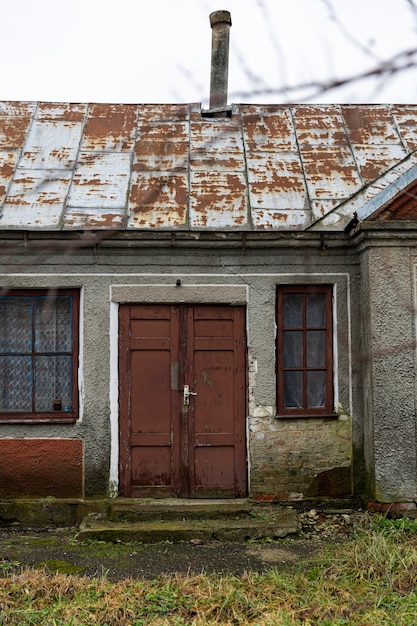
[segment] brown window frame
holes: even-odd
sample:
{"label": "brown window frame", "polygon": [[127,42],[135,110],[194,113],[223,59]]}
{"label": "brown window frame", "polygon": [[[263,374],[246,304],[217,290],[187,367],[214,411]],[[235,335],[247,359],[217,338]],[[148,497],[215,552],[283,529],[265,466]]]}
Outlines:
{"label": "brown window frame", "polygon": [[[276,320],[277,326],[276,349],[277,412],[277,418],[290,418],[317,417],[322,416],[335,417],[334,406],[333,375],[333,285],[286,285],[277,287],[276,298]],[[306,330],[312,328],[306,326],[306,294],[321,293],[325,294],[325,325],[317,328],[325,331],[324,366],[308,367],[306,363]],[[303,407],[284,407],[284,371],[303,371]],[[284,332],[289,329],[303,332],[302,347],[302,366],[284,368],[283,364],[284,344]],[[325,401],[323,406],[317,407],[307,407],[307,389],[306,380],[308,371],[319,371],[325,371]],[[302,326],[284,326],[283,295],[290,293],[303,295],[303,321]]]}
{"label": "brown window frame", "polygon": [[[79,416],[79,401],[78,378],[79,356],[79,322],[80,300],[80,293],[79,289],[7,289],[3,288],[3,296],[25,297],[54,296],[72,296],[71,317],[71,323],[72,349],[66,352],[72,356],[72,370],[71,374],[72,396],[72,406],[71,410],[64,410],[63,408],[46,412],[26,411],[19,412],[9,411],[0,411],[0,423],[64,423],[75,422]],[[32,358],[38,353],[33,350],[31,354]]]}

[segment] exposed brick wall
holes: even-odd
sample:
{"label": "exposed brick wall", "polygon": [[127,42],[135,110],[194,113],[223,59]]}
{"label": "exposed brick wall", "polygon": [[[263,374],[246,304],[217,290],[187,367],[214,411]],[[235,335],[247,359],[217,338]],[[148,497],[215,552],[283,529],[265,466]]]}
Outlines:
{"label": "exposed brick wall", "polygon": [[83,497],[83,442],[78,439],[0,439],[0,498],[23,497],[39,497],[78,498]]}
{"label": "exposed brick wall", "polygon": [[251,494],[260,499],[291,500],[314,496],[340,497],[350,495],[351,491],[351,480],[350,476],[352,441],[351,436],[351,419],[343,413],[338,419],[327,420],[320,418],[287,420],[277,419],[272,416],[252,417],[249,426],[251,469]]}

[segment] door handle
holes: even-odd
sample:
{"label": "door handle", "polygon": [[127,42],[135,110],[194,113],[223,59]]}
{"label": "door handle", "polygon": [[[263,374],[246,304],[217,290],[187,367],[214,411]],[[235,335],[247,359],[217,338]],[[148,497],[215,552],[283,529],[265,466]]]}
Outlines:
{"label": "door handle", "polygon": [[195,396],[198,394],[195,392],[190,390],[189,385],[184,385],[183,394],[183,404],[186,406],[188,406],[190,402],[190,396]]}

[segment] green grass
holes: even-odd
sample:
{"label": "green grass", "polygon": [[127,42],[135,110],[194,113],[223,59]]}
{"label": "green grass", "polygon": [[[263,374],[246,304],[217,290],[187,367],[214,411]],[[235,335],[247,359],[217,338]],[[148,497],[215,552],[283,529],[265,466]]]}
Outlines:
{"label": "green grass", "polygon": [[46,570],[26,570],[10,577],[0,573],[0,624],[81,626],[99,624],[104,626],[179,625],[209,626],[214,625],[250,624],[258,626],[287,625],[322,626],[343,624],[415,626],[417,622],[417,522],[413,520],[389,520],[381,516],[369,516],[361,527],[355,529],[347,541],[331,545],[321,556],[301,563],[296,569],[281,571],[275,569],[265,574],[248,573],[241,577],[208,575],[160,577],[152,581],[133,580],[111,583],[105,577],[94,579],[59,573],[52,575]]}

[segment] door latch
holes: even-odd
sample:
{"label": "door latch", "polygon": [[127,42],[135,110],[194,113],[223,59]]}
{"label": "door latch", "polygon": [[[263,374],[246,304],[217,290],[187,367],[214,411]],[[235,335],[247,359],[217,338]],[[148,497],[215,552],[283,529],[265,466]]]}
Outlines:
{"label": "door latch", "polygon": [[196,392],[190,391],[189,385],[184,385],[183,396],[183,404],[186,406],[188,406],[190,402],[190,396],[196,396],[197,394]]}

